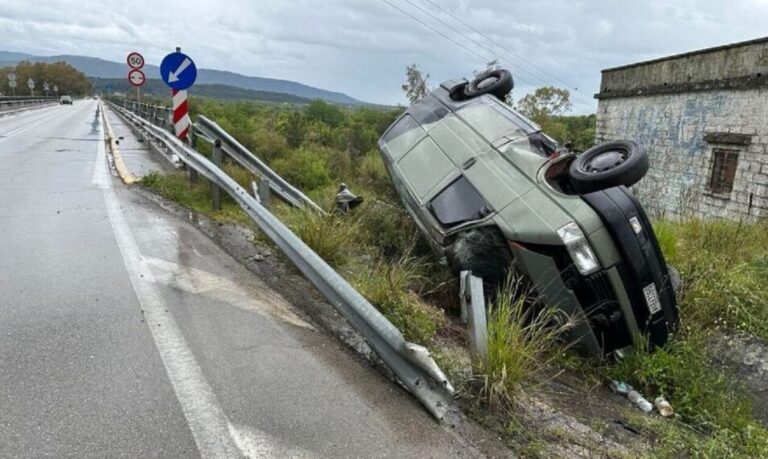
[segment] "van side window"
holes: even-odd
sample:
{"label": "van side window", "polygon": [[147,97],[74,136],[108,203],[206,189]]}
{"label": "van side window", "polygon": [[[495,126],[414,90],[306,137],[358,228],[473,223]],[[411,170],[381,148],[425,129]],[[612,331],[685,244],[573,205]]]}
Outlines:
{"label": "van side window", "polygon": [[430,201],[430,210],[441,225],[448,227],[455,226],[462,223],[482,218],[491,212],[490,207],[480,194],[463,175],[449,185]]}

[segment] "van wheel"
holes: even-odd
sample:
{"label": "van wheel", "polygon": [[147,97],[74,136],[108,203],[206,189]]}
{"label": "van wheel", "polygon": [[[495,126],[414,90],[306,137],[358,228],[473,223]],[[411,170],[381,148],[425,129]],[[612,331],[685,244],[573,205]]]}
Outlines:
{"label": "van wheel", "polygon": [[479,75],[464,87],[464,94],[466,98],[470,98],[477,97],[484,94],[491,94],[503,101],[513,88],[514,84],[512,76],[509,71],[502,69],[485,71]]}
{"label": "van wheel", "polygon": [[471,271],[473,275],[482,278],[486,300],[495,298],[497,290],[505,280],[513,260],[512,254],[500,230],[494,226],[487,226],[469,230],[457,235],[455,242],[445,251],[450,266],[456,275],[465,270]]}
{"label": "van wheel", "polygon": [[641,180],[649,169],[649,160],[645,149],[635,142],[622,140],[597,145],[578,155],[571,164],[569,170],[570,181],[574,189],[580,193],[588,193],[622,185],[629,187]]}

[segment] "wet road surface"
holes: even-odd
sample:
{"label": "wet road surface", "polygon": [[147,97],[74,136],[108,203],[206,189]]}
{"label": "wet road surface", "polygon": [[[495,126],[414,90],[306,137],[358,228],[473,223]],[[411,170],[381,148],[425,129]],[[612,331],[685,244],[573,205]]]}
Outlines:
{"label": "wet road surface", "polygon": [[95,101],[83,101],[0,117],[0,386],[0,457],[463,457],[473,452],[445,428],[437,425],[411,397],[345,351],[334,339],[323,334],[288,303],[191,226],[155,206],[110,175],[104,151],[103,130]]}

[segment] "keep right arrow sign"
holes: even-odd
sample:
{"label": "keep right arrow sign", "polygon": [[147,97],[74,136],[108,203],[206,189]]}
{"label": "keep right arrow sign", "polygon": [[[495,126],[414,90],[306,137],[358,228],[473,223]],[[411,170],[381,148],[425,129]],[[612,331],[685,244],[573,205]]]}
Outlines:
{"label": "keep right arrow sign", "polygon": [[180,52],[175,52],[167,55],[161,63],[160,69],[161,77],[166,84],[173,89],[180,90],[187,89],[193,85],[196,79],[197,73],[196,66],[190,57]]}

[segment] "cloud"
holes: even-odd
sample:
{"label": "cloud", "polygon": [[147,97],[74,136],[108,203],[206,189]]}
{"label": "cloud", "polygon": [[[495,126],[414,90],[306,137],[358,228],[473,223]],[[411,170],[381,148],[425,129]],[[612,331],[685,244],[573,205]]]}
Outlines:
{"label": "cloud", "polygon": [[129,51],[141,50],[150,62],[157,63],[178,44],[202,66],[267,77],[283,78],[349,94],[363,100],[389,104],[406,102],[399,88],[406,64],[419,63],[432,77],[430,83],[471,74],[496,57],[513,71],[517,84],[514,95],[517,99],[537,85],[551,84],[571,89],[576,111],[585,112],[595,109],[592,96],[599,86],[600,69],[696,49],[759,37],[765,33],[764,21],[768,14],[768,3],[764,0],[681,0],[673,3],[659,0],[644,2],[605,0],[585,1],[563,0],[535,0],[471,2],[467,0],[294,0],[286,3],[267,0],[231,0],[223,3],[209,0],[99,0],[55,0],[36,3],[34,7],[16,0],[0,0],[0,42],[6,50],[45,54],[83,54],[121,62]]}

